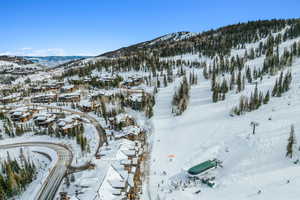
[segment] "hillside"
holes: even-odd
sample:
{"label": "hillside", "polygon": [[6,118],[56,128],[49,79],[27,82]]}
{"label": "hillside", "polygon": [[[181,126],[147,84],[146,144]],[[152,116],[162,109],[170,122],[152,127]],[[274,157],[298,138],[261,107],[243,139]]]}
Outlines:
{"label": "hillside", "polygon": [[33,62],[29,60],[22,57],[16,56],[7,56],[3,55],[1,56],[0,57],[0,61],[2,61],[14,63],[20,65],[24,65],[33,64]]}
{"label": "hillside", "polygon": [[[299,167],[298,160],[300,155],[298,142],[300,122],[298,117],[300,108],[299,102],[300,94],[300,19],[289,20],[267,20],[236,24],[201,33],[182,32],[171,34],[110,52],[72,64],[63,74],[63,78],[70,78],[79,83],[89,78],[93,80],[94,74],[105,73],[115,73],[121,76],[132,74],[144,74],[147,86],[158,87],[153,116],[150,120],[152,131],[148,138],[150,158],[145,167],[145,174],[143,199],[213,199],[220,200],[226,195],[226,199],[298,199],[300,182],[300,178],[297,174]],[[187,170],[193,166],[210,159],[218,159],[223,165],[203,177],[212,178],[215,185],[213,189],[199,181],[188,178]],[[188,90],[183,92],[182,81],[184,76],[188,77]],[[289,143],[292,133],[294,127],[293,143]],[[253,134],[253,124],[255,124],[255,134]]]}
{"label": "hillside", "polygon": [[[236,24],[200,33],[184,32],[171,33],[154,39],[118,49],[98,56],[71,60],[59,58],[29,58],[45,62],[57,61],[61,59],[67,62],[58,66],[44,70],[33,69],[24,74],[24,66],[30,67],[37,64],[21,65],[8,61],[0,61],[7,68],[1,72],[7,76],[13,76],[13,80],[3,81],[1,93],[4,106],[25,105],[29,102],[41,106],[38,117],[29,119],[31,126],[48,121],[48,116],[57,116],[58,120],[50,121],[48,126],[28,130],[24,136],[43,138],[47,141],[63,142],[72,146],[75,160],[71,161],[79,166],[84,161],[91,161],[91,169],[77,172],[70,183],[66,177],[58,191],[82,199],[103,199],[107,200],[124,199],[165,200],[199,199],[216,200],[224,199],[229,200],[249,199],[254,200],[270,199],[283,200],[299,200],[300,177],[297,173],[300,169],[300,25],[300,19],[262,20]],[[3,144],[11,135],[2,121]],[[9,139],[20,141],[24,139],[22,135]],[[6,115],[20,113],[16,110]],[[12,127],[19,123],[9,123]],[[71,128],[78,124],[82,127]]]}
{"label": "hillside", "polygon": [[178,32],[169,34],[144,42],[139,43],[128,47],[124,47],[114,51],[108,52],[105,53],[98,56],[99,57],[114,57],[127,56],[133,54],[137,51],[154,48],[159,47],[157,46],[168,44],[168,43],[179,42],[183,40],[187,40],[197,34],[195,33],[194,33],[183,31],[185,32]]}
{"label": "hillside", "polygon": [[246,43],[258,41],[260,39],[266,37],[272,32],[276,32],[287,25],[299,22],[299,19],[292,19],[290,20],[264,20],[237,24],[226,26],[221,28],[200,33],[180,32],[166,35],[155,39],[119,49],[111,52],[105,53],[99,56],[115,57],[122,56],[130,56],[145,52],[150,53],[150,52],[163,57],[179,55],[186,53],[195,53],[197,52],[201,54],[210,56],[212,52],[222,50],[221,54],[228,54],[229,49],[237,47]]}
{"label": "hillside", "polygon": [[[171,112],[171,104],[174,93],[174,88],[177,84],[173,84],[159,90],[154,108],[152,143],[152,149],[150,165],[149,185],[145,188],[145,199],[154,199],[159,196],[159,199],[214,199],[218,200],[224,198],[232,200],[239,199],[298,199],[299,194],[300,177],[298,176],[299,164],[293,164],[299,157],[300,153],[297,149],[292,159],[286,157],[286,152],[291,124],[295,126],[296,141],[299,141],[299,130],[300,122],[299,115],[300,106],[299,102],[300,94],[300,59],[297,59],[291,67],[293,80],[290,91],[280,97],[275,97],[267,104],[255,111],[239,116],[230,116],[231,109],[238,104],[241,95],[250,95],[256,86],[252,84],[246,84],[245,89],[240,95],[229,91],[224,101],[213,103],[211,99],[211,82],[202,78],[198,79],[199,84],[191,87],[189,104],[187,110],[180,116],[174,117]],[[223,167],[206,176],[215,178],[215,189],[199,184],[190,183],[186,173],[189,168],[199,163],[214,158],[221,160]],[[264,91],[271,90],[275,81],[275,77],[265,78],[258,82],[258,88]],[[245,64],[253,64],[257,67],[262,67],[262,59],[258,58]],[[259,123],[254,136],[251,122]],[[198,77],[202,77],[202,70],[198,70]],[[297,142],[295,150],[300,146]],[[194,193],[201,190],[199,194]],[[178,185],[176,190],[174,185]]]}
{"label": "hillside", "polygon": [[25,56],[24,58],[33,62],[33,63],[37,63],[46,67],[51,68],[67,63],[73,61],[75,61],[89,57],[87,56],[46,56],[42,57],[32,56]]}

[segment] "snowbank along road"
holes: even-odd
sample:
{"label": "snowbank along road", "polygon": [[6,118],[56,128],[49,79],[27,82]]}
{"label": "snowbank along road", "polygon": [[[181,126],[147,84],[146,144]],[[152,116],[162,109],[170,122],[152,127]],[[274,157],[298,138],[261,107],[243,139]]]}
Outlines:
{"label": "snowbank along road", "polygon": [[22,147],[37,146],[42,147],[46,147],[54,150],[57,154],[58,158],[57,162],[50,172],[49,175],[41,187],[35,199],[38,200],[52,200],[54,197],[61,183],[66,172],[72,161],[72,157],[73,157],[72,153],[68,148],[63,145],[51,143],[43,142],[27,142],[25,143],[19,143],[3,145],[0,146],[0,149],[4,149]]}

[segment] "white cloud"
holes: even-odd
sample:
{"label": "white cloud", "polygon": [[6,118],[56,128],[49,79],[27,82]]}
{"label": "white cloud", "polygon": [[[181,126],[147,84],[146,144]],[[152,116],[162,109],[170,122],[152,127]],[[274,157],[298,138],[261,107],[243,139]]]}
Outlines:
{"label": "white cloud", "polygon": [[25,47],[20,50],[26,51],[27,50],[31,50],[33,49],[29,47]]}
{"label": "white cloud", "polygon": [[13,55],[13,53],[11,52],[8,51],[4,52],[0,52],[0,55]]}
{"label": "white cloud", "polygon": [[95,56],[99,55],[104,52],[106,52],[104,50],[96,49],[92,50],[94,51],[89,51],[83,50],[73,53],[75,52],[67,52],[63,49],[61,48],[57,48],[39,49],[35,49],[28,47],[23,47],[25,48],[21,48],[14,51],[10,51],[0,52],[0,55],[20,56]]}
{"label": "white cloud", "polygon": [[58,48],[40,49],[33,49],[28,47],[24,47],[24,48],[19,49],[13,52],[11,51],[1,52],[0,55],[23,56],[65,56],[66,54],[64,50],[65,49]]}

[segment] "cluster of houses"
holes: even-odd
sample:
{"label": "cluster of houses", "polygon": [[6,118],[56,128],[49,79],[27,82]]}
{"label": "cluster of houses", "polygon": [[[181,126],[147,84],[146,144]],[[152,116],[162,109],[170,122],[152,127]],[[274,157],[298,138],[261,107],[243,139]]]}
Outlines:
{"label": "cluster of houses", "polygon": [[19,101],[22,100],[22,97],[20,93],[13,93],[13,94],[6,96],[0,97],[0,103],[6,105],[4,104],[14,103]]}
{"label": "cluster of houses", "polygon": [[75,114],[67,116],[64,118],[58,119],[56,123],[59,129],[60,130],[65,133],[67,133],[71,130],[76,127],[79,127],[82,123],[82,121],[79,115],[73,115]]}
{"label": "cluster of houses", "polygon": [[126,79],[121,82],[120,85],[121,88],[130,88],[138,86],[142,84],[143,82],[144,84],[144,78],[141,76],[137,75],[134,75],[130,76]]}
{"label": "cluster of houses", "polygon": [[[117,88],[108,90],[100,89],[90,92],[88,96],[78,89],[85,86],[78,84],[67,84],[61,81],[51,80],[42,83],[28,84],[27,90],[33,95],[30,98],[31,103],[43,103],[66,102],[74,103],[75,107],[79,109],[83,112],[91,112],[97,110],[103,103],[108,104],[115,104],[111,102],[117,101],[121,106],[128,106],[136,110],[142,110],[145,103],[145,99],[152,97],[143,88],[137,87],[144,84],[144,77],[136,75],[128,77],[124,80],[120,79],[120,75],[112,74],[99,73],[84,78],[84,83],[90,83],[96,80],[106,85],[118,83]],[[107,138],[116,141],[119,145],[116,151],[116,157],[112,162],[106,180],[109,185],[111,194],[117,197],[128,199],[137,199],[138,193],[141,192],[141,163],[144,159],[145,130],[139,126],[134,117],[126,113],[115,114],[109,115],[107,120],[108,126],[105,130]],[[25,122],[32,120],[36,126],[45,128],[50,127],[61,132],[68,133],[77,127],[82,126],[82,120],[80,116],[61,112],[57,112],[47,111],[44,109],[36,107],[28,107],[25,106],[9,111],[10,117],[14,122]],[[0,97],[0,103],[4,105],[22,100],[22,93],[15,93],[11,95]],[[98,154],[99,158],[107,156],[105,146]]]}
{"label": "cluster of houses", "polygon": [[62,87],[60,87],[60,93],[58,93],[58,90],[55,92],[49,89],[49,92],[36,95],[32,97],[31,98],[31,102],[34,103],[43,103],[62,102],[79,102],[80,100],[80,91],[73,85],[66,85]]}
{"label": "cluster of houses", "polygon": [[79,102],[81,98],[80,92],[78,91],[70,93],[63,93],[59,95],[58,96],[58,101],[61,102]]}
{"label": "cluster of houses", "polygon": [[47,127],[48,127],[53,124],[56,120],[57,119],[57,115],[54,113],[42,112],[44,113],[40,113],[34,116],[34,122],[36,126]]}
{"label": "cluster of houses", "polygon": [[[125,139],[120,140],[120,145],[116,153],[116,156],[109,169],[106,180],[104,184],[110,187],[109,192],[114,196],[119,197],[119,199],[136,199],[138,193],[141,192],[141,174],[140,163],[144,160],[143,148],[141,143],[137,141],[133,141]],[[102,156],[105,156],[107,152],[106,153],[105,148],[102,152]]]}
{"label": "cluster of houses", "polygon": [[60,130],[58,131],[65,133],[69,133],[73,128],[77,128],[82,125],[82,120],[79,115],[71,114],[67,115],[64,113],[57,113],[42,111],[44,112],[37,113],[33,118],[33,120],[36,126],[47,127],[51,126],[54,128],[52,129]]}
{"label": "cluster of houses", "polygon": [[29,89],[30,92],[35,93],[51,91],[56,91],[60,89],[60,88],[64,86],[64,82],[54,80],[50,80],[45,83],[37,84],[30,84]]}
{"label": "cluster of houses", "polygon": [[127,139],[133,141],[144,141],[144,133],[145,133],[144,129],[138,126],[135,120],[131,115],[125,113],[121,113],[113,117],[112,117],[108,119],[109,123],[109,127],[106,131],[106,135],[111,139],[113,138],[118,140],[121,139]]}
{"label": "cluster of houses", "polygon": [[108,86],[113,86],[113,87],[117,86],[116,83],[118,83],[120,81],[121,77],[116,74],[104,73],[99,73],[95,72],[88,76],[86,76],[81,78],[77,77],[73,77],[69,79],[69,81],[76,85],[83,84],[88,84],[94,86],[99,86],[103,87]]}
{"label": "cluster of houses", "polygon": [[93,74],[92,73],[91,78],[96,78],[98,81],[109,84],[117,80],[119,77],[118,75],[113,73],[113,74],[106,73],[102,73],[100,74]]}
{"label": "cluster of houses", "polygon": [[88,76],[81,78],[81,79],[77,77],[73,77],[70,81],[74,83],[80,84],[80,83],[93,85],[110,86],[123,88],[127,88],[127,89],[135,87],[140,85],[145,82],[144,81],[144,77],[136,74],[137,75],[132,75],[124,79],[120,76],[114,73],[99,73],[95,72]]}
{"label": "cluster of houses", "polygon": [[[22,100],[23,99],[22,94],[23,93],[32,93],[37,95],[32,95],[31,100],[32,103],[40,103],[63,102],[79,102],[80,100],[80,94],[77,87],[73,85],[67,85],[63,82],[53,80],[45,83],[37,84],[32,84],[25,86],[21,88],[15,92],[10,94],[11,95],[6,95],[0,96],[0,103],[3,104],[8,104],[18,102]],[[15,90],[14,88],[10,88],[6,89],[5,88],[1,88],[1,93],[10,93],[10,92]],[[5,91],[8,90],[7,92]]]}
{"label": "cluster of houses", "polygon": [[96,110],[101,105],[100,102],[107,103],[111,101],[112,99],[117,97],[117,93],[115,91],[109,90],[97,90],[93,92],[91,92],[91,93],[88,98],[89,99],[84,99],[79,102],[78,101],[77,107],[83,112],[90,112]]}
{"label": "cluster of houses", "polygon": [[13,109],[8,110],[7,113],[8,113],[10,118],[13,122],[24,123],[30,121],[28,120],[33,120],[34,124],[37,126],[46,128],[50,126],[53,126],[59,130],[65,133],[68,133],[71,129],[75,127],[79,127],[82,123],[82,120],[80,116],[72,114],[70,115],[66,115],[65,113],[61,113],[49,112],[41,108],[36,107],[32,106],[23,106],[25,107],[20,107]]}
{"label": "cluster of houses", "polygon": [[[32,103],[41,103],[64,102],[80,102],[81,98],[78,86],[74,85],[67,84],[63,81],[51,80],[47,80],[47,81],[40,83],[35,82],[28,85],[22,86],[18,92],[8,95],[0,97],[0,104],[8,104],[18,102],[23,100],[22,93],[29,93],[34,94],[30,97]],[[119,85],[119,91],[117,92],[113,90],[99,90],[95,92],[91,95],[90,101],[100,100],[105,102],[109,102],[113,98],[119,97],[118,93],[129,94],[127,101],[132,101],[132,105],[135,107],[139,107],[141,102],[141,94],[144,90],[134,88],[134,86],[140,85],[144,82],[144,78],[136,75],[137,76],[131,76],[122,81]],[[120,77],[115,74],[110,74],[104,73],[102,74],[91,75],[91,78],[96,78],[105,83],[108,83],[114,81]],[[84,105],[83,110],[93,110],[93,104],[87,109]],[[3,94],[6,91],[2,91]]]}
{"label": "cluster of houses", "polygon": [[27,75],[35,73],[39,68],[34,66],[28,66],[16,67],[13,65],[2,66],[2,69],[0,69],[0,73],[2,74],[19,75]]}
{"label": "cluster of houses", "polygon": [[34,103],[49,103],[56,102],[57,100],[57,94],[53,93],[47,93],[45,94],[40,94],[35,96],[31,98],[31,102]]}
{"label": "cluster of houses", "polygon": [[12,121],[17,122],[21,122],[23,123],[28,121],[33,118],[33,115],[38,112],[38,109],[33,107],[21,107],[14,109],[9,112],[10,118]]}
{"label": "cluster of houses", "polygon": [[96,109],[100,106],[100,102],[107,103],[109,103],[113,101],[121,101],[123,98],[125,105],[126,105],[130,106],[135,109],[139,109],[142,107],[143,99],[143,94],[147,96],[147,93],[143,93],[143,90],[136,90],[132,91],[127,89],[125,90],[121,89],[117,89],[115,90],[97,90],[93,92],[90,94],[88,99],[81,100],[78,104],[79,109],[84,112],[90,112]]}
{"label": "cluster of houses", "polygon": [[90,112],[94,110],[100,106],[100,104],[98,102],[94,101],[87,100],[83,100],[79,102],[78,107],[82,112]]}
{"label": "cluster of houses", "polygon": [[98,91],[94,91],[90,96],[91,96],[91,100],[100,100],[107,103],[108,102],[114,98],[116,99],[117,98],[120,96],[120,92],[116,90],[96,90]]}

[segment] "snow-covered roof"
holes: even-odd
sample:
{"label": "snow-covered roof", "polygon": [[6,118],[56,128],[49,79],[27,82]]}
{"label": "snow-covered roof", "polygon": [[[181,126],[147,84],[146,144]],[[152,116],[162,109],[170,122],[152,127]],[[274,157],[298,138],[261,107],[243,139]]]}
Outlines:
{"label": "snow-covered roof", "polygon": [[25,106],[23,107],[18,107],[11,111],[12,112],[25,112],[29,111],[29,108]]}
{"label": "snow-covered roof", "polygon": [[80,117],[79,115],[69,115],[62,119],[59,119],[57,123],[58,126],[64,129],[68,129],[73,127],[79,124],[77,120],[81,118]]}
{"label": "snow-covered roof", "polygon": [[134,174],[133,173],[129,173],[127,183],[128,181],[128,184],[132,187],[134,187]]}
{"label": "snow-covered roof", "polygon": [[123,150],[122,152],[127,156],[136,156],[136,151],[134,150]]}
{"label": "snow-covered roof", "polygon": [[91,107],[92,106],[92,102],[91,102],[88,100],[82,100],[79,104],[79,106],[84,107]]}
{"label": "snow-covered roof", "polygon": [[13,94],[3,97],[2,96],[2,100],[5,100],[17,98],[21,97],[21,94],[19,93],[13,93]]}
{"label": "snow-covered roof", "polygon": [[115,171],[119,174],[122,179],[123,180],[127,180],[128,176],[128,171],[125,170],[123,165],[118,161],[114,162],[113,162],[111,166],[112,166]]}
{"label": "snow-covered roof", "polygon": [[72,93],[60,94],[59,97],[62,98],[66,98],[71,97],[80,96],[80,92],[78,91]]}
{"label": "snow-covered roof", "polygon": [[128,159],[124,159],[120,161],[120,164],[125,165],[131,165],[132,161]]}
{"label": "snow-covered roof", "polygon": [[52,98],[56,96],[56,94],[54,93],[42,93],[44,94],[40,94],[33,97],[34,98],[40,98],[47,97]]}
{"label": "snow-covered roof", "polygon": [[110,179],[112,180],[108,180],[112,187],[115,188],[125,188],[126,184],[126,182],[118,179]]}
{"label": "snow-covered roof", "polygon": [[113,195],[121,195],[122,189],[113,188],[111,191]]}
{"label": "snow-covered roof", "polygon": [[64,85],[61,89],[63,90],[67,90],[75,88],[74,87],[74,85]]}
{"label": "snow-covered roof", "polygon": [[132,160],[132,164],[135,165],[139,164],[138,163],[138,158],[133,158]]}
{"label": "snow-covered roof", "polygon": [[101,72],[93,71],[91,75],[92,78],[99,78],[100,80],[107,81],[113,80],[117,78],[117,76],[118,75],[109,73]]}
{"label": "snow-covered roof", "polygon": [[34,115],[34,119],[35,121],[39,121],[39,123],[41,122],[48,123],[52,122],[56,119],[56,115],[54,114],[49,113],[45,112],[41,112],[43,113],[39,113]]}
{"label": "snow-covered roof", "polygon": [[128,118],[132,118],[133,117],[126,113],[121,113],[117,115],[116,116],[116,122],[118,123],[126,121]]}
{"label": "snow-covered roof", "polygon": [[142,102],[143,98],[142,99],[143,95],[142,93],[133,93],[135,94],[130,94],[128,98],[129,98],[129,100],[137,102]]}
{"label": "snow-covered roof", "polygon": [[111,96],[115,94],[117,92],[114,90],[96,90],[98,91],[94,91],[91,95],[92,97],[103,96]]}
{"label": "snow-covered roof", "polygon": [[138,126],[126,126],[128,127],[123,127],[122,130],[123,134],[128,135],[132,134],[134,135],[138,135],[142,132],[142,128],[141,128]]}

